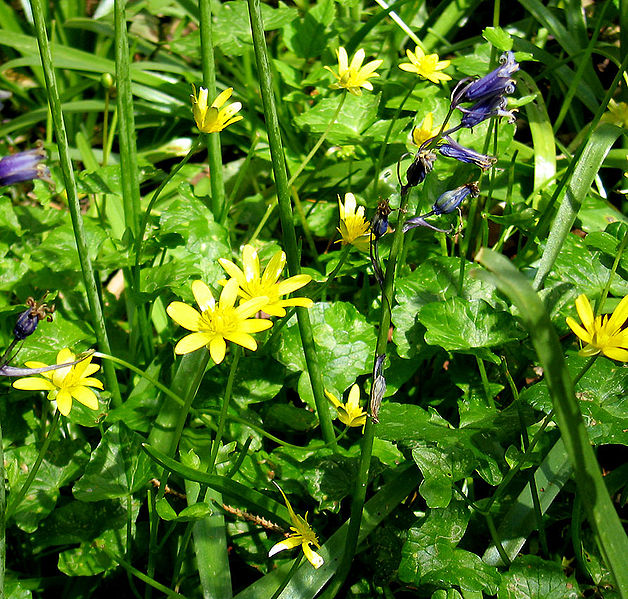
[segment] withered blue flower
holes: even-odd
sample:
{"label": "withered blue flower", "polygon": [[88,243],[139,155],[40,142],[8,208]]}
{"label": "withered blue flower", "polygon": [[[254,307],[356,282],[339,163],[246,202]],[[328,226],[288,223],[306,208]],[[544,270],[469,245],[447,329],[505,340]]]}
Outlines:
{"label": "withered blue flower", "polygon": [[440,195],[432,207],[431,211],[425,214],[408,219],[403,227],[403,231],[406,232],[411,229],[422,226],[427,227],[440,232],[448,232],[437,228],[430,224],[425,219],[431,216],[436,216],[453,212],[468,196],[477,197],[479,194],[479,188],[476,182],[471,182],[452,190],[447,191]]}
{"label": "withered blue flower", "polygon": [[8,185],[31,180],[38,178],[46,180],[50,178],[50,174],[47,167],[41,162],[47,157],[41,145],[34,149],[21,152],[6,156],[0,159],[0,186]]}
{"label": "withered blue flower", "polygon": [[507,104],[507,100],[502,96],[495,96],[486,98],[478,102],[468,109],[460,106],[457,107],[463,114],[461,121],[461,126],[467,128],[472,128],[483,121],[493,116],[508,118],[508,122],[513,123],[515,120],[514,111],[506,110]]}
{"label": "withered blue flower", "polygon": [[446,143],[442,144],[438,147],[439,152],[444,156],[456,159],[462,162],[475,164],[483,170],[487,170],[493,166],[497,160],[495,157],[479,153],[471,149],[465,147],[459,144],[450,137],[445,137]]}

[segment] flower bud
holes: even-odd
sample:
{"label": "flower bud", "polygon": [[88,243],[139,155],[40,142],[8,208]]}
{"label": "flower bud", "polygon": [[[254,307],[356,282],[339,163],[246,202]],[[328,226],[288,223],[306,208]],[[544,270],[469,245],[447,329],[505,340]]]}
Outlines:
{"label": "flower bud", "polygon": [[456,159],[462,162],[475,164],[483,170],[487,170],[493,166],[497,160],[497,158],[479,153],[471,149],[462,146],[447,136],[446,142],[438,147],[439,152],[444,156]]}

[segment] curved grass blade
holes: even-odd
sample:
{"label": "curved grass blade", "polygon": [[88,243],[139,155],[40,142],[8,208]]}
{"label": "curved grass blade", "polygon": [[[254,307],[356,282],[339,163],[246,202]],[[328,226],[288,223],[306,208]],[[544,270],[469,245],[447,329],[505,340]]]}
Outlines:
{"label": "curved grass blade", "polygon": [[606,562],[615,578],[618,591],[624,599],[628,599],[628,570],[625,566],[625,557],[628,553],[628,539],[608,492],[596,458],[588,438],[583,419],[575,396],[573,383],[567,370],[561,345],[544,305],[526,278],[504,257],[490,250],[482,249],[476,259],[493,274],[479,273],[480,277],[488,279],[506,294],[519,311],[520,316],[529,333],[544,373],[555,410],[556,418],[569,459],[574,469],[574,476],[588,519],[597,535],[599,544]]}

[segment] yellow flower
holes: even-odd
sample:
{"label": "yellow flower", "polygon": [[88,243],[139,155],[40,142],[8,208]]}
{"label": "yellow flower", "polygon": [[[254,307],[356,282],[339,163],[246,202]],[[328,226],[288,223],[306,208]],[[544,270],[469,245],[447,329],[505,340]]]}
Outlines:
{"label": "yellow flower", "polygon": [[568,325],[577,336],[587,344],[578,353],[583,356],[592,356],[601,353],[612,359],[624,362],[628,361],[628,329],[622,329],[628,318],[628,296],[623,298],[611,316],[603,315],[595,317],[589,301],[585,295],[581,294],[576,300],[576,307],[582,326],[569,316],[566,320]]}
{"label": "yellow flower", "polygon": [[233,278],[223,287],[218,304],[216,303],[208,286],[198,279],[192,283],[192,291],[201,312],[182,302],[174,301],[167,308],[167,313],[176,323],[193,332],[181,339],[175,347],[175,354],[187,354],[204,346],[208,347],[213,361],[217,364],[223,361],[226,351],[226,341],[230,341],[251,350],[257,350],[257,344],[251,334],[265,330],[272,326],[272,322],[264,319],[251,319],[268,301],[268,297],[257,297],[234,307],[238,292],[238,282]]}
{"label": "yellow flower", "polygon": [[370,223],[364,217],[364,206],[357,207],[355,196],[351,193],[346,193],[344,205],[338,197],[340,217],[340,226],[336,229],[340,232],[342,239],[337,241],[344,245],[351,244],[361,251],[366,251],[368,248],[370,235],[369,234]]}
{"label": "yellow flower", "polygon": [[339,420],[348,427],[361,427],[365,426],[367,414],[359,405],[360,390],[358,385],[354,384],[350,390],[346,404],[342,404],[336,396],[329,391],[325,390],[326,395],[336,408]]}
{"label": "yellow flower", "polygon": [[451,79],[449,75],[439,72],[449,66],[451,61],[447,60],[440,61],[438,54],[432,54],[426,55],[420,47],[416,46],[414,54],[411,50],[406,50],[406,54],[411,63],[403,63],[399,65],[402,70],[415,73],[420,76],[434,83],[438,83],[442,81],[447,81]]}
{"label": "yellow flower", "polygon": [[[15,388],[25,390],[48,391],[48,400],[55,400],[60,413],[66,416],[71,412],[73,398],[92,410],[98,410],[99,406],[97,397],[91,387],[103,390],[102,382],[90,376],[99,370],[100,366],[91,363],[91,355],[75,365],[41,373],[41,377],[35,376],[17,379],[13,384]],[[75,361],[75,356],[70,349],[66,348],[59,351],[57,355],[56,364],[62,364]],[[38,361],[29,361],[25,363],[28,368],[42,368],[48,365]]]}
{"label": "yellow flower", "polygon": [[269,558],[283,550],[295,548],[300,545],[308,561],[317,569],[324,564],[324,559],[309,546],[312,545],[320,549],[320,545],[316,535],[310,526],[307,521],[307,512],[303,518],[295,513],[282,489],[277,485],[283,497],[291,519],[293,526],[290,527],[293,532],[287,538],[273,546],[269,552]]}
{"label": "yellow flower", "polygon": [[608,105],[608,110],[602,117],[603,121],[612,123],[625,128],[628,128],[628,104],[625,102],[616,102],[611,99]]}
{"label": "yellow flower", "polygon": [[[300,306],[308,308],[314,304],[310,298],[297,297],[299,298],[280,299],[281,296],[286,295],[308,284],[311,280],[311,276],[306,274],[296,275],[280,282],[278,281],[286,263],[286,254],[280,250],[274,254],[265,268],[264,272],[260,277],[260,264],[257,252],[251,245],[246,244],[243,249],[243,271],[234,263],[225,259],[218,259],[223,268],[239,285],[238,295],[245,301],[263,296],[267,297],[267,301],[260,309],[272,316],[282,317],[286,315],[285,306]],[[224,285],[227,281],[220,281]]]}
{"label": "yellow flower", "polygon": [[424,142],[436,136],[441,128],[437,127],[433,128],[433,113],[429,112],[423,120],[420,126],[415,126],[412,131],[412,136],[414,144],[420,147]]}
{"label": "yellow flower", "polygon": [[324,66],[339,80],[330,86],[334,89],[338,89],[343,88],[355,95],[360,96],[362,93],[361,87],[371,91],[373,90],[373,86],[367,79],[380,76],[375,71],[383,62],[383,60],[374,60],[362,66],[365,56],[365,52],[362,48],[358,50],[349,64],[347,52],[344,47],[340,47],[337,51],[338,61],[338,73],[334,72],[329,66]]}
{"label": "yellow flower", "polygon": [[242,106],[241,102],[236,102],[228,105],[224,108],[221,108],[231,96],[233,92],[233,88],[228,88],[219,94],[210,106],[208,106],[208,89],[201,87],[197,96],[196,89],[191,97],[193,108],[193,113],[196,124],[199,130],[204,133],[220,132],[228,126],[242,119],[242,116],[235,116]]}

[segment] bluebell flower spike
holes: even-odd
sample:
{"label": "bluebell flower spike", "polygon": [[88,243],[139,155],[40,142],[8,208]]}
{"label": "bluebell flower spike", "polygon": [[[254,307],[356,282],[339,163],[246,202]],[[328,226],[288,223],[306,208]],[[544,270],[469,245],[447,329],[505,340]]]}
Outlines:
{"label": "bluebell flower spike", "polygon": [[458,105],[458,109],[463,113],[461,120],[461,127],[472,128],[478,124],[491,117],[507,117],[509,123],[515,123],[515,110],[506,110],[507,104],[507,100],[501,95],[496,97],[489,97],[479,101],[470,108],[465,108]]}

